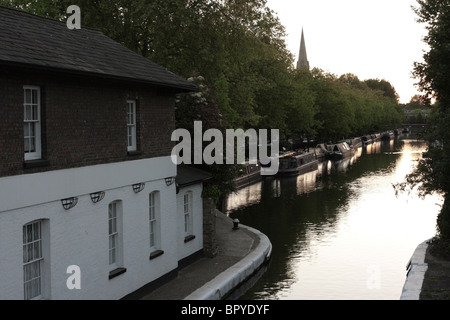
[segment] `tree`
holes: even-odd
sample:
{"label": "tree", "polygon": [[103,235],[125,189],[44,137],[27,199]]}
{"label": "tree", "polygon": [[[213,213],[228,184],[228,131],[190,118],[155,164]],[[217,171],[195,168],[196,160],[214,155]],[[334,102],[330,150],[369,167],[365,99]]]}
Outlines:
{"label": "tree", "polygon": [[409,103],[410,105],[419,106],[425,106],[426,104],[426,99],[424,99],[424,96],[417,94],[412,97],[411,98]]}
{"label": "tree", "polygon": [[[176,119],[177,129],[184,129],[190,132],[192,138],[194,135],[194,121],[202,121],[202,136],[207,129],[215,129],[220,130],[223,136],[225,136],[225,129],[216,99],[213,91],[205,82],[204,76],[193,76],[187,80],[195,83],[198,87],[200,91],[179,95],[176,100]],[[204,196],[214,199],[220,208],[226,195],[236,190],[233,180],[237,176],[238,168],[232,165],[226,165],[212,164],[210,165],[202,164],[197,166],[201,169],[211,172],[213,177],[212,181],[208,181],[204,187]],[[191,157],[190,162],[194,165],[194,145],[191,145]],[[203,143],[201,150],[203,151],[207,143]],[[225,151],[225,141],[222,147]]]}
{"label": "tree", "polygon": [[392,84],[390,83],[386,80],[372,79],[368,79],[370,80],[365,80],[365,82],[369,88],[370,88],[374,90],[380,90],[383,94],[384,96],[392,99],[397,102],[399,101],[399,96]]}
{"label": "tree", "polygon": [[399,105],[395,95],[395,88],[386,81],[373,80],[367,81],[360,81],[356,75],[350,74],[346,74],[339,77],[329,74],[317,69],[312,69],[313,83],[313,89],[315,96],[315,101],[317,112],[315,117],[318,134],[322,141],[339,140],[346,137],[361,135],[381,130],[384,126],[394,127],[403,122],[403,111]]}
{"label": "tree", "polygon": [[418,17],[419,23],[425,23],[429,34],[423,40],[429,45],[430,49],[424,56],[424,63],[415,63],[413,75],[418,79],[418,85],[428,101],[434,99],[438,102],[434,107],[433,114],[429,120],[429,125],[426,135],[429,144],[426,158],[420,161],[416,170],[407,177],[407,182],[396,187],[400,190],[417,187],[421,196],[435,192],[441,192],[444,196],[444,202],[437,222],[438,234],[443,241],[450,241],[450,179],[447,179],[450,175],[450,64],[448,48],[450,47],[450,8],[448,0],[418,0],[418,6],[413,8]]}
{"label": "tree", "polygon": [[318,108],[316,102],[317,98],[313,88],[313,78],[311,73],[306,69],[295,70],[294,69],[290,75],[290,79],[285,96],[286,108],[286,117],[287,135],[303,136],[303,135],[309,138],[317,138],[317,124],[315,119],[318,112]]}
{"label": "tree", "polygon": [[67,9],[70,5],[75,4],[70,1],[66,0],[47,0],[43,1],[35,0],[0,0],[0,5],[17,9],[21,10],[51,19],[62,20],[68,18],[66,13]]}
{"label": "tree", "polygon": [[336,141],[348,136],[351,134],[351,127],[354,120],[354,114],[351,109],[350,103],[343,90],[345,86],[343,83],[338,81],[335,75],[325,73],[321,70],[313,69],[313,75],[314,83],[313,87],[316,94],[316,101],[318,108],[316,119],[320,125],[318,129],[320,139],[326,141],[331,140]]}

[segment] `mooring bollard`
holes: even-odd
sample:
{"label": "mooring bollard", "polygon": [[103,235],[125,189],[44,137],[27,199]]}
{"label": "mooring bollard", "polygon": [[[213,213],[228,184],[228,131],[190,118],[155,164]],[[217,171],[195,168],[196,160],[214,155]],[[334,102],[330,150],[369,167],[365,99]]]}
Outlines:
{"label": "mooring bollard", "polygon": [[234,224],[233,230],[239,230],[239,225],[240,221],[238,219],[234,219],[233,222],[233,226]]}

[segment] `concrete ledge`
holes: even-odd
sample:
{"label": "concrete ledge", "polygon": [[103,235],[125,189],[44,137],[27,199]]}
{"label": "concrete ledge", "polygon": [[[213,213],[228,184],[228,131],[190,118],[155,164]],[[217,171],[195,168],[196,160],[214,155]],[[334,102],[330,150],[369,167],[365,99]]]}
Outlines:
{"label": "concrete ledge", "polygon": [[419,300],[423,282],[428,266],[425,262],[425,258],[429,239],[418,246],[413,255],[407,266],[408,273],[405,282],[400,300]]}
{"label": "concrete ledge", "polygon": [[207,283],[202,287],[198,289],[184,299],[185,300],[220,300],[225,297],[260,269],[265,262],[270,258],[272,250],[272,245],[268,237],[259,231],[250,227],[243,225],[239,226],[257,235],[260,239],[259,245],[240,261]]}

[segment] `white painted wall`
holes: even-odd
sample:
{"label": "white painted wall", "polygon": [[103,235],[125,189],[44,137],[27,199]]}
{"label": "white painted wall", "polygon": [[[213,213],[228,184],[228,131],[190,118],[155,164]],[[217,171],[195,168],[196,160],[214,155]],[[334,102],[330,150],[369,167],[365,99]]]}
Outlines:
{"label": "white painted wall", "polygon": [[105,191],[119,187],[146,181],[152,181],[176,176],[176,167],[172,162],[171,157],[161,157],[157,158],[98,165],[64,170],[58,170],[41,173],[0,178],[0,213],[4,211],[50,202],[75,196],[83,195],[99,191]]}
{"label": "white painted wall", "polygon": [[[180,232],[180,227],[184,222],[182,212],[182,191],[176,196],[175,184],[167,188],[164,178],[176,175],[176,168],[170,158],[162,158],[134,161],[4,178],[0,179],[0,300],[9,299],[23,299],[23,262],[22,229],[24,225],[36,220],[46,219],[45,225],[48,229],[49,242],[45,247],[50,253],[45,261],[48,272],[45,282],[49,290],[46,299],[119,299],[152,281],[177,268],[179,260],[201,249],[203,244],[201,184],[190,188],[194,195],[194,232],[197,239],[184,245],[184,232]],[[123,205],[123,238],[124,266],[127,272],[109,281],[108,240],[108,205],[115,200],[121,200]],[[148,206],[148,195],[155,191],[160,191],[161,221],[161,248],[165,254],[150,261]],[[68,290],[66,282],[70,275],[65,272],[70,265],[78,265],[81,270],[81,290]],[[76,207],[68,211],[63,210],[60,199],[76,196],[80,199]],[[88,193],[106,190],[106,197],[99,203],[93,204]],[[136,195],[132,189],[132,183],[146,182],[145,190]]]}

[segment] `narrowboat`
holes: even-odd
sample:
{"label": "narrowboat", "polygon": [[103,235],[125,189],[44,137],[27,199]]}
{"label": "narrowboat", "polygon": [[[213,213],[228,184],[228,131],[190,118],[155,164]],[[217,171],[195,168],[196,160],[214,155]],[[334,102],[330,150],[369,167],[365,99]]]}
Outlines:
{"label": "narrowboat", "polygon": [[381,134],[379,133],[374,133],[376,134],[372,134],[373,143],[374,142],[376,142],[381,140]]}
{"label": "narrowboat", "polygon": [[352,148],[356,150],[364,145],[361,138],[359,137],[356,138],[351,138],[344,141]]}
{"label": "narrowboat", "polygon": [[329,146],[329,148],[330,152],[328,156],[330,160],[341,160],[350,157],[355,153],[355,149],[350,147],[346,142],[342,142]]}
{"label": "narrowboat", "polygon": [[362,137],[361,138],[362,142],[364,146],[366,146],[373,143],[373,139],[372,139],[371,135],[367,135]]}
{"label": "narrowboat", "polygon": [[318,169],[318,161],[315,152],[305,152],[299,151],[283,155],[279,157],[279,168],[278,175],[296,175],[303,174],[308,172],[313,171]]}
{"label": "narrowboat", "polygon": [[247,162],[240,170],[239,176],[234,180],[237,189],[242,188],[252,184],[262,179],[261,174],[261,168],[260,164],[251,164]]}
{"label": "narrowboat", "polygon": [[326,144],[318,144],[314,150],[316,157],[316,158],[319,162],[324,161],[327,159],[327,156],[329,152]]}
{"label": "narrowboat", "polygon": [[394,138],[394,132],[392,131],[387,131],[382,134],[382,140],[384,141],[388,141]]}

